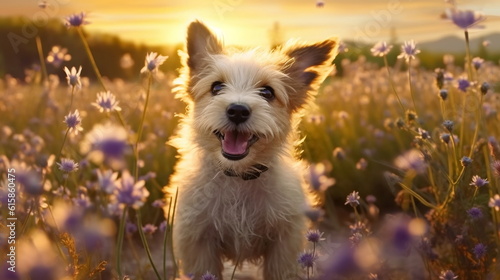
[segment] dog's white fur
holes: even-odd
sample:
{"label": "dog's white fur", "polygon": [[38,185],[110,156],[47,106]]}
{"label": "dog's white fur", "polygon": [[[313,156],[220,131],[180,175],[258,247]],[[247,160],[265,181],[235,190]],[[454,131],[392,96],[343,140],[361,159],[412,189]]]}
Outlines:
{"label": "dog's white fur", "polygon": [[[187,113],[182,119],[179,132],[171,142],[178,150],[180,157],[169,183],[171,188],[178,188],[178,203],[174,223],[174,245],[177,257],[185,274],[194,274],[196,280],[207,271],[222,279],[223,260],[228,259],[240,264],[244,261],[259,263],[263,260],[263,278],[267,280],[289,279],[296,274],[298,266],[297,257],[302,250],[305,226],[304,210],[307,200],[302,187],[302,177],[297,170],[293,143],[298,114],[331,69],[331,63],[336,53],[336,40],[331,39],[314,44],[290,44],[279,50],[268,52],[258,49],[243,52],[227,50],[212,32],[202,23],[195,21],[188,27],[187,52],[184,57],[179,96],[188,104]],[[248,150],[248,155],[238,160],[227,159],[222,153],[221,141],[213,132],[230,130],[256,135],[258,139]],[[226,110],[230,104],[245,104],[252,112],[247,121],[237,124],[229,120]],[[256,163],[269,168],[254,180],[242,180],[242,174],[256,168]],[[259,94],[263,86],[269,86],[274,89],[275,99],[267,100]],[[216,80],[225,83],[223,88],[217,95],[211,94],[211,87]],[[226,175],[224,170],[231,170],[233,176]]]}

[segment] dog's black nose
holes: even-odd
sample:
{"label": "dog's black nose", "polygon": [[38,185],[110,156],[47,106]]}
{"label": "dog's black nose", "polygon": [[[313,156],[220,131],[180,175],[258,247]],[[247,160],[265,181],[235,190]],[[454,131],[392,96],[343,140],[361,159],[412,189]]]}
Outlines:
{"label": "dog's black nose", "polygon": [[236,124],[239,124],[244,122],[248,120],[251,114],[251,111],[249,107],[243,104],[235,104],[233,103],[228,106],[226,110],[226,114],[230,121]]}

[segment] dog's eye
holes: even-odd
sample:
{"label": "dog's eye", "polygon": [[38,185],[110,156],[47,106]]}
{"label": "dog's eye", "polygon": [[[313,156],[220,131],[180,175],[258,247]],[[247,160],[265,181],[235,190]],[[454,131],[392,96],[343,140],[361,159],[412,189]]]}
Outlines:
{"label": "dog's eye", "polygon": [[275,96],[274,93],[274,89],[272,87],[268,86],[263,86],[265,87],[260,88],[259,94],[267,100],[269,101],[273,100]]}
{"label": "dog's eye", "polygon": [[224,83],[220,82],[221,81],[217,81],[213,83],[211,87],[211,92],[213,96],[214,94],[214,96],[219,94],[221,90],[225,87]]}

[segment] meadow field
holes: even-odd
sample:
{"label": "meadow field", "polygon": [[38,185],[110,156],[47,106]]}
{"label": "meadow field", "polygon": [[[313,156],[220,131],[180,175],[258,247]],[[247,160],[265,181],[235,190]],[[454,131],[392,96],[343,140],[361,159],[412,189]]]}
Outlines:
{"label": "meadow field", "polygon": [[[439,56],[438,68],[432,70],[421,65],[418,46],[411,41],[375,44],[366,55],[348,56],[357,46],[344,44],[336,61],[336,68],[322,85],[314,103],[305,110],[300,128],[302,159],[307,167],[303,172],[309,187],[321,199],[316,210],[306,213],[311,221],[311,230],[303,237],[309,246],[297,259],[298,274],[291,274],[291,279],[500,279],[499,249],[500,235],[500,68],[499,61],[488,61],[469,51],[468,30],[469,25],[454,23],[464,31],[463,54]],[[180,58],[150,51],[136,63],[143,69],[130,68],[130,57],[123,55],[120,66],[132,79],[102,77],[98,57],[90,43],[92,35],[84,32],[84,13],[68,16],[67,25],[81,47],[78,53],[67,53],[85,58],[85,70],[65,57],[62,47],[42,48],[43,35],[35,39],[40,62],[37,66],[26,70],[23,79],[6,74],[0,80],[0,225],[1,279],[192,279],[187,275],[178,275],[175,256],[172,252],[172,230],[176,193],[163,193],[176,160],[176,150],[166,143],[173,134],[186,105],[175,98],[174,90],[178,73],[175,69],[162,70],[160,65]],[[208,271],[203,279],[213,279]]]}

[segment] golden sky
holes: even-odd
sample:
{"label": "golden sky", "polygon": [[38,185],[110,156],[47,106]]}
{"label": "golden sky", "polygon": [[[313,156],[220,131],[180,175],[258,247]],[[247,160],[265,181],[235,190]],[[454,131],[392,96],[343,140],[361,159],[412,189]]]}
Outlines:
{"label": "golden sky", "polygon": [[[84,28],[90,31],[96,31],[116,34],[127,40],[153,45],[180,43],[184,42],[187,23],[195,19],[200,19],[221,33],[226,44],[249,45],[270,45],[270,30],[277,21],[284,39],[295,38],[311,41],[320,40],[333,36],[337,36],[343,39],[355,39],[367,42],[376,42],[382,40],[389,40],[392,28],[400,41],[414,39],[418,42],[433,40],[446,35],[461,35],[461,31],[450,23],[439,18],[447,6],[443,0],[324,0],[324,7],[318,8],[315,0],[176,0],[146,0],[134,1],[112,0],[47,0],[47,7],[42,11],[38,6],[39,0],[16,0],[3,3],[0,16],[13,15],[23,15],[32,19],[45,16],[55,17],[63,19],[73,13],[86,12],[91,23]],[[481,35],[500,31],[500,0],[486,0],[478,1],[457,1],[460,9],[471,9],[487,14],[486,28],[476,32]]]}

